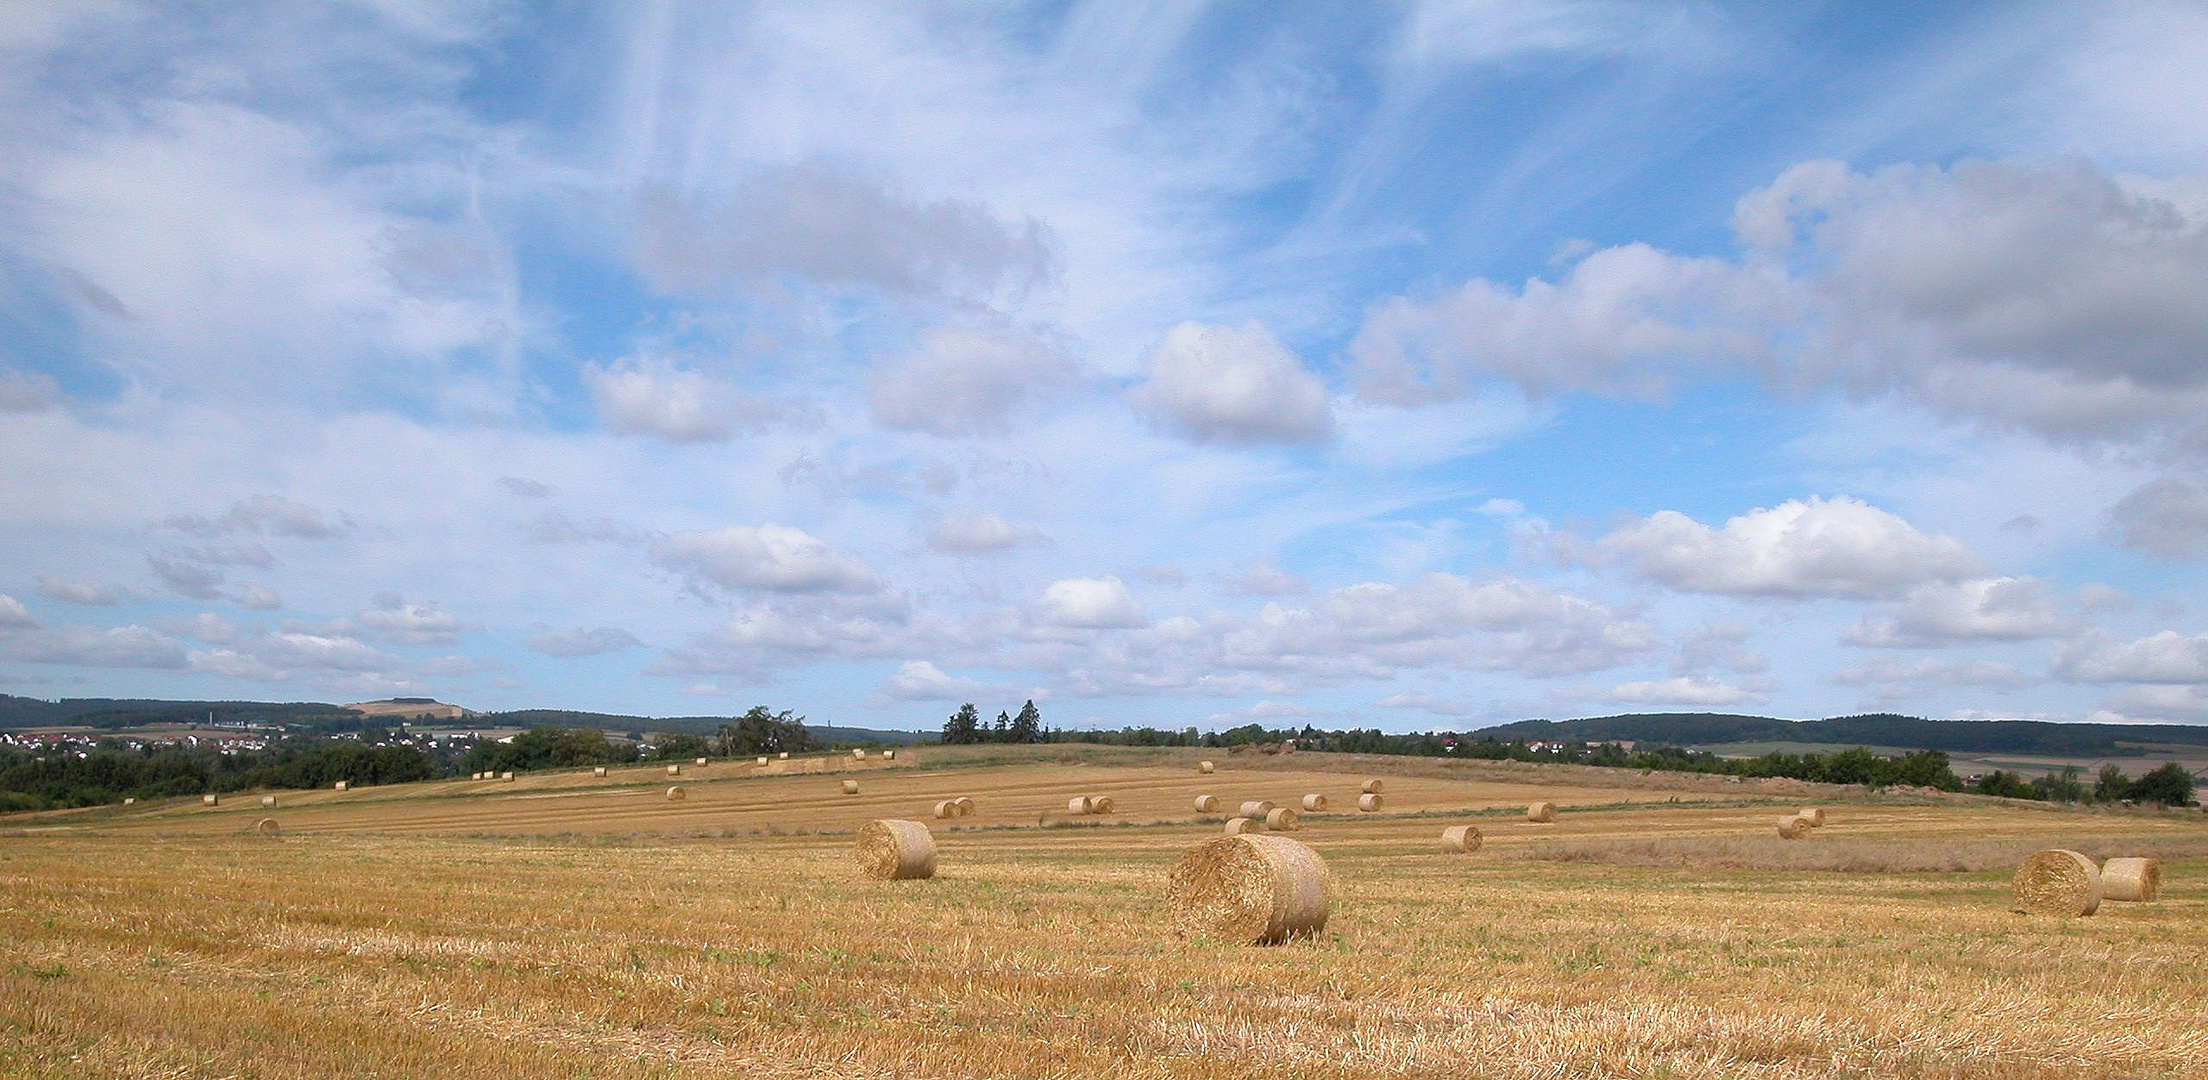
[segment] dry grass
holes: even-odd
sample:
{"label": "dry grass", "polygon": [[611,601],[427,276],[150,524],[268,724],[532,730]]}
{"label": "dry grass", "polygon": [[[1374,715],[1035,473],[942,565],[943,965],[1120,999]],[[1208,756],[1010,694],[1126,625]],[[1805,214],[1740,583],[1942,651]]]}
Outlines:
{"label": "dry grass", "polygon": [[[1564,773],[1537,794],[1577,809],[1547,826],[1487,817],[1480,859],[1436,851],[1434,812],[1524,809],[1530,797],[1519,777],[1389,775],[1390,813],[1311,816],[1299,836],[1327,861],[1341,890],[1323,936],[1268,949],[1172,939],[1161,906],[1167,869],[1219,826],[1190,814],[1199,785],[1236,800],[1288,789],[1355,792],[1354,774],[1295,781],[1229,760],[1210,778],[1170,757],[1154,764],[1002,765],[875,773],[862,797],[798,776],[702,782],[678,805],[629,776],[416,785],[287,798],[284,843],[247,836],[249,810],[164,806],[6,819],[0,841],[0,1077],[593,1077],[1221,1077],[1818,1077],[2201,1077],[2208,1052],[2208,822],[2201,814],[2088,814],[1986,804],[1915,806],[1821,793],[1833,823],[1791,844],[1768,835],[1777,797],[1719,805],[1593,809],[1638,798]],[[2051,846],[2162,859],[2164,898],[2059,923],[2012,914],[2008,884],[2019,854]],[[981,797],[976,825],[939,829],[937,876],[899,883],[865,880],[851,858],[857,825],[965,791]],[[1036,828],[1037,817],[1079,790],[1118,794],[1133,822]]]}

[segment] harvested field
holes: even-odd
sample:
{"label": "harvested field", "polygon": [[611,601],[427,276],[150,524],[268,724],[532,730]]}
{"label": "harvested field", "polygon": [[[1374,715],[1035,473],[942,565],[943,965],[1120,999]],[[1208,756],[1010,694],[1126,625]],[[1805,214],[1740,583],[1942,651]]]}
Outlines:
{"label": "harvested field", "polygon": [[[859,797],[804,774],[699,780],[683,803],[665,801],[663,769],[285,795],[284,842],[252,837],[253,810],[186,802],[0,818],[0,1074],[51,1077],[1027,1077],[1839,1077],[2189,1077],[2208,1051],[2208,815],[2097,813],[1969,800],[1881,799],[1828,787],[1814,795],[1833,815],[1811,841],[1778,841],[1770,822],[1803,801],[1798,793],[1598,786],[1575,773],[1389,774],[1386,811],[1304,815],[1298,838],[1324,858],[1339,888],[1323,934],[1267,948],[1174,938],[1162,905],[1168,868],[1221,827],[1192,807],[1203,790],[1235,802],[1319,791],[1353,805],[1360,775],[1341,768],[1194,771],[1193,758],[959,759],[924,748],[871,773]],[[2055,847],[2161,859],[2162,899],[2063,921],[2011,912],[2013,852]],[[931,880],[875,882],[853,865],[857,827],[877,817],[929,818],[935,801],[974,794],[976,814],[934,824],[939,867]],[[1443,854],[1434,841],[1446,818],[1477,822],[1486,840],[1477,859]],[[1110,793],[1120,816],[1065,820],[1067,797]],[[1536,797],[1560,804],[1556,824],[1525,824],[1524,807]]]}

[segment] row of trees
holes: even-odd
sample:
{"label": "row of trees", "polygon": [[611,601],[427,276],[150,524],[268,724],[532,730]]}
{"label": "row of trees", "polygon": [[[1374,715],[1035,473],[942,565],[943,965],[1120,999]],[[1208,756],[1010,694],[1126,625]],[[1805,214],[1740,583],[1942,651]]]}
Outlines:
{"label": "row of trees", "polygon": [[428,779],[437,774],[437,764],[421,751],[409,746],[376,746],[317,738],[292,738],[262,750],[226,754],[214,748],[165,746],[133,749],[117,741],[103,740],[88,751],[36,751],[0,746],[0,812],[78,807],[115,803],[126,797],[152,799],[263,787],[309,788],[326,786],[339,780],[368,785]]}
{"label": "row of trees", "polygon": [[1004,711],[1000,712],[993,725],[984,725],[974,704],[966,703],[946,720],[942,729],[941,740],[944,744],[959,745],[982,743],[1037,743],[1046,741],[1046,733],[1042,726],[1039,709],[1030,698],[1015,717]]}
{"label": "row of trees", "polygon": [[2103,765],[2090,788],[2080,777],[2080,771],[2075,765],[2026,782],[2021,774],[1998,769],[1982,778],[1977,786],[1980,793],[1995,796],[2067,803],[2154,803],[2166,806],[2188,806],[2194,802],[2195,782],[2189,771],[2179,763],[2169,762],[2135,779],[2125,776],[2119,765]]}

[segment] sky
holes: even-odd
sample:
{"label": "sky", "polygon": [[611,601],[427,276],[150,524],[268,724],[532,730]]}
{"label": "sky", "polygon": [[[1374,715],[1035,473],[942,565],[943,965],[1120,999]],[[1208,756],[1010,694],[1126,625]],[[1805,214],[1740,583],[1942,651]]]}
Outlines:
{"label": "sky", "polygon": [[1443,729],[1644,710],[2208,723],[2208,7],[2191,3],[1947,3],[852,4],[86,3],[0,5],[0,692],[26,696],[350,701],[422,695],[468,706],[721,716],[763,704],[827,724],[925,730],[969,700],[991,715],[1033,698],[1050,725]]}

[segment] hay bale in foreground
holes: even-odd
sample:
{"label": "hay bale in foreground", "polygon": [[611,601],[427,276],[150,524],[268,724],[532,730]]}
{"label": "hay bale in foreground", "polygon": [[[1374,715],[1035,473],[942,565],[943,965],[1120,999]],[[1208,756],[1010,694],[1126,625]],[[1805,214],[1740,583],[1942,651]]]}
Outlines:
{"label": "hay bale in foreground", "polygon": [[966,796],[961,796],[953,800],[960,816],[968,815],[974,812],[976,804],[973,798]]}
{"label": "hay bale in foreground", "polygon": [[1265,825],[1268,831],[1291,831],[1299,827],[1299,817],[1296,809],[1285,807],[1279,807],[1268,812],[1265,816]]}
{"label": "hay bale in foreground", "polygon": [[1307,812],[1320,812],[1325,810],[1328,803],[1326,796],[1322,794],[1313,793],[1302,796],[1301,803],[1302,809]]}
{"label": "hay bale in foreground", "polygon": [[1782,818],[1778,824],[1777,831],[1780,838],[1790,840],[1802,838],[1807,835],[1813,827],[1806,819],[1797,814]]}
{"label": "hay bale in foreground", "polygon": [[2161,878],[2158,859],[2135,857],[2115,857],[2105,861],[2099,872],[2103,900],[2129,902],[2152,902],[2158,899]]}
{"label": "hay bale in foreground", "polygon": [[2027,913],[2069,916],[2086,916],[2095,913],[2102,898],[2101,874],[2093,862],[2081,854],[2067,849],[2050,849],[2036,853],[2025,860],[2012,878],[2012,894],[2018,906]]}
{"label": "hay bale in foreground", "polygon": [[937,867],[937,851],[930,832],[924,823],[898,819],[881,819],[866,823],[858,832],[856,850],[859,865],[866,876],[887,880],[925,879],[933,876]]}
{"label": "hay bale in foreground", "polygon": [[1335,884],[1322,859],[1310,848],[1288,837],[1247,833],[1210,840],[1188,851],[1168,873],[1167,904],[1178,937],[1214,939],[1247,944],[1274,944],[1299,936],[1314,936],[1322,931],[1330,911]]}
{"label": "hay bale in foreground", "polygon": [[203,805],[212,806],[217,805],[219,800],[217,795],[213,794],[206,794],[202,796]]}
{"label": "hay bale in foreground", "polygon": [[1474,825],[1458,825],[1445,828],[1442,834],[1442,846],[1444,851],[1452,853],[1472,853],[1479,849],[1483,841],[1482,832]]}
{"label": "hay bale in foreground", "polygon": [[1263,820],[1244,817],[1232,817],[1225,824],[1224,831],[1226,835],[1232,836],[1263,832],[1265,827]]}
{"label": "hay bale in foreground", "polygon": [[1382,779],[1375,778],[1364,780],[1360,786],[1361,793],[1368,794],[1383,794],[1384,786]]}
{"label": "hay bale in foreground", "polygon": [[1821,828],[1825,823],[1825,810],[1820,807],[1810,807],[1799,810],[1796,815],[1804,820],[1813,828]]}
{"label": "hay bale in foreground", "polygon": [[256,832],[264,836],[275,836],[281,833],[281,827],[275,819],[264,817],[256,822],[254,827]]}
{"label": "hay bale in foreground", "polygon": [[1246,800],[1239,805],[1238,816],[1262,819],[1275,808],[1275,804],[1267,800]]}
{"label": "hay bale in foreground", "polygon": [[681,801],[685,799],[687,794],[686,790],[683,786],[677,785],[666,789],[665,797],[670,801]]}
{"label": "hay bale in foreground", "polygon": [[1555,821],[1556,809],[1554,802],[1538,801],[1529,805],[1526,814],[1526,821],[1537,823],[1549,823]]}
{"label": "hay bale in foreground", "polygon": [[1368,793],[1359,795],[1357,805],[1360,812],[1377,812],[1384,808],[1384,796],[1377,793]]}
{"label": "hay bale in foreground", "polygon": [[1220,802],[1217,796],[1213,794],[1203,794],[1195,797],[1194,802],[1195,809],[1199,812],[1206,813],[1217,812]]}
{"label": "hay bale in foreground", "polygon": [[1215,773],[1215,766],[1214,762],[1207,760],[1198,762],[1198,773],[1207,775]]}
{"label": "hay bale in foreground", "polygon": [[859,794],[859,786],[858,781],[849,779],[842,781],[841,788],[843,794],[850,795],[854,795]]}

